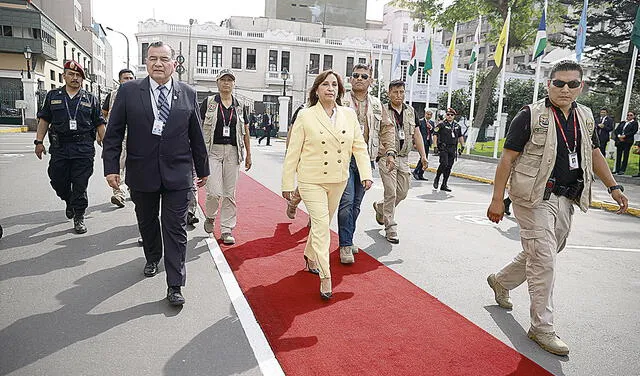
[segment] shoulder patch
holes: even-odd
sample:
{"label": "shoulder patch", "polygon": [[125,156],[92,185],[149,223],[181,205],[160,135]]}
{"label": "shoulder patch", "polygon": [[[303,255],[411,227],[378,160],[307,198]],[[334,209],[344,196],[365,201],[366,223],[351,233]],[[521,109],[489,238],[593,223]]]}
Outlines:
{"label": "shoulder patch", "polygon": [[51,104],[61,104],[62,102],[62,100],[51,100]]}

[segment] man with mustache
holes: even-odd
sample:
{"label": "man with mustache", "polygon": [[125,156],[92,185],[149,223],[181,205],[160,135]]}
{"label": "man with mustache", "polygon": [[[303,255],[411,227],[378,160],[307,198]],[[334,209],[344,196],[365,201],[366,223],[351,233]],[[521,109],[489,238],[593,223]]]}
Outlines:
{"label": "man with mustache", "polygon": [[65,216],[69,219],[74,219],[74,231],[78,234],[87,233],[87,228],[84,222],[85,211],[88,206],[87,188],[89,179],[93,172],[93,168],[95,152],[94,143],[98,133],[98,141],[103,138],[105,131],[105,121],[102,115],[98,99],[82,88],[85,73],[83,68],[77,61],[71,60],[64,64],[64,72],[63,77],[66,84],[61,88],[52,90],[47,93],[44,103],[38,114],[39,122],[35,141],[35,155],[40,159],[46,152],[43,142],[45,135],[49,135],[50,146],[49,151],[51,155],[48,171],[52,186],[58,196],[66,202]]}

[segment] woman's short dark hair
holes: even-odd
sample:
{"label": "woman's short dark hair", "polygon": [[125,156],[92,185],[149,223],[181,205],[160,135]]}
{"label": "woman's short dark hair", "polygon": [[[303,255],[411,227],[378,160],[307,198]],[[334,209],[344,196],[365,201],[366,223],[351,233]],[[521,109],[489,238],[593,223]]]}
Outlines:
{"label": "woman's short dark hair", "polygon": [[342,106],[341,100],[345,92],[345,89],[342,80],[341,76],[336,72],[330,69],[322,72],[315,78],[313,85],[309,91],[309,98],[308,102],[310,107],[316,105],[319,99],[316,92],[319,86],[326,80],[328,76],[332,74],[336,77],[338,84],[338,92],[336,97],[336,101],[338,105]]}

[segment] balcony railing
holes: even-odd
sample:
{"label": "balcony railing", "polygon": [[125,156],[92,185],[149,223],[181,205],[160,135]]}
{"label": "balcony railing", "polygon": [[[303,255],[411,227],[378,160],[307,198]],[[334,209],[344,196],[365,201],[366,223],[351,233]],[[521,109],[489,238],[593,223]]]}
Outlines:
{"label": "balcony railing", "polygon": [[194,79],[197,80],[215,80],[216,77],[219,72],[222,68],[218,67],[195,67],[194,70]]}
{"label": "balcony railing", "polygon": [[[265,83],[268,85],[281,85],[283,84],[283,80],[281,77],[281,72],[279,71],[267,71],[265,74]],[[294,75],[291,73],[289,73],[289,77],[287,80],[287,86],[290,86],[294,79]]]}

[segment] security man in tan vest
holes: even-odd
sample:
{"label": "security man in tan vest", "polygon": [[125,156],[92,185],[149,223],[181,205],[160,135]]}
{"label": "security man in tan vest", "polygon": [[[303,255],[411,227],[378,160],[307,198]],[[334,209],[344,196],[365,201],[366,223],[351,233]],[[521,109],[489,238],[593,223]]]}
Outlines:
{"label": "security man in tan vest", "polygon": [[224,68],[220,70],[216,78],[219,94],[206,97],[200,107],[200,112],[203,123],[203,133],[209,157],[209,164],[211,172],[210,178],[206,185],[206,197],[204,230],[208,233],[213,233],[215,219],[220,211],[220,219],[221,239],[225,245],[235,244],[235,239],[232,234],[237,222],[237,208],[235,198],[235,194],[240,165],[244,162],[245,172],[252,167],[248,122],[242,106],[232,94],[236,78],[233,70]]}
{"label": "security man in tan vest", "polygon": [[520,228],[520,234],[523,250],[508,264],[498,272],[490,275],[487,279],[499,306],[508,309],[513,308],[508,292],[526,281],[529,286],[531,325],[527,335],[545,350],[558,355],[567,355],[570,348],[555,334],[553,322],[553,292],[555,277],[556,254],[564,248],[569,232],[575,204],[585,213],[590,205],[593,173],[598,176],[620,207],[617,213],[625,213],[629,202],[623,193],[623,187],[617,184],[598,146],[599,140],[594,131],[594,119],[590,108],[574,102],[583,89],[583,70],[579,64],[571,61],[561,61],[552,68],[548,82],[548,97],[525,107],[514,117],[508,132],[501,159],[496,171],[492,201],[487,212],[487,217],[497,224],[504,216],[504,190],[509,181],[509,196],[513,202],[513,211]]}
{"label": "security man in tan vest", "polygon": [[378,224],[385,226],[385,237],[390,243],[397,244],[399,240],[395,218],[395,207],[406,198],[410,187],[410,176],[411,172],[408,165],[408,155],[414,144],[420,155],[423,169],[427,169],[428,164],[421,134],[419,128],[419,121],[412,106],[408,106],[404,103],[405,95],[405,83],[401,80],[390,81],[388,91],[390,102],[387,109],[395,129],[395,149],[386,152],[387,157],[395,157],[395,163],[384,162],[378,158],[380,174],[384,188],[384,199],[373,204]]}
{"label": "security man in tan vest", "polygon": [[[110,111],[114,103],[117,96],[118,88],[110,92],[106,97],[102,107],[102,113],[105,119],[108,121]],[[113,188],[113,194],[111,198],[111,203],[121,208],[125,206],[125,192],[122,184],[119,188]],[[125,181],[126,144],[127,139],[126,134],[122,146],[122,152],[120,158],[120,181],[123,185]],[[121,86],[123,83],[136,79],[132,70],[126,68],[119,71],[119,82]]]}

